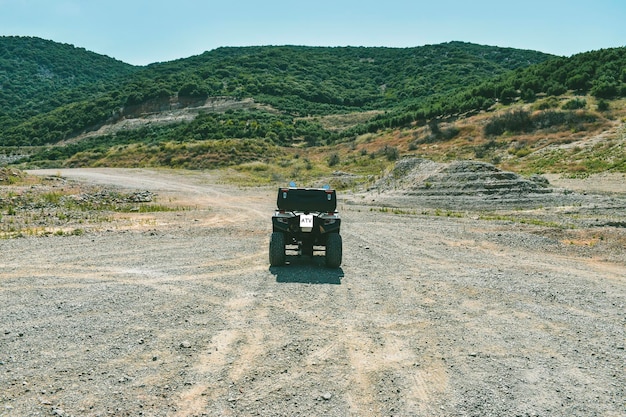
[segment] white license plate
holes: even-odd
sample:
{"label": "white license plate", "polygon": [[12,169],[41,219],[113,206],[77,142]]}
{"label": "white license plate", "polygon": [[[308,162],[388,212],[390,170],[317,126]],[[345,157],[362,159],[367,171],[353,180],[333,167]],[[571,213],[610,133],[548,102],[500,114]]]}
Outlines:
{"label": "white license plate", "polygon": [[300,215],[300,226],[303,230],[304,231],[310,231],[313,227],[313,215],[308,215],[302,214],[304,215]]}

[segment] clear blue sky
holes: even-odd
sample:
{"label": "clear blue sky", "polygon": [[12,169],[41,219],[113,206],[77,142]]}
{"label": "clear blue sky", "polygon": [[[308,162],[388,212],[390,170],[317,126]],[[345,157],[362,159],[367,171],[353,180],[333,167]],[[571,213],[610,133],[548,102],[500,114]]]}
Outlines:
{"label": "clear blue sky", "polygon": [[626,46],[626,0],[549,0],[501,1],[489,0],[460,1],[444,0],[423,1],[415,0],[311,0],[307,1],[257,0],[0,0],[0,35],[35,36],[80,47],[133,64],[140,65],[188,57],[223,46],[280,45],[413,47],[456,40],[496,46],[530,49],[564,56],[604,48]]}

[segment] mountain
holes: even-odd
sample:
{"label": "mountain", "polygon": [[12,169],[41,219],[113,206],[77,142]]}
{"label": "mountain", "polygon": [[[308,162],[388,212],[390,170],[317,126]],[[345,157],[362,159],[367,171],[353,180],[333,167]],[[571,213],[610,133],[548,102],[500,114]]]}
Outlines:
{"label": "mountain", "polygon": [[[445,44],[403,49],[391,48],[255,47],[221,48],[190,58],[155,64],[139,69],[103,60],[101,66],[89,65],[100,78],[93,76],[91,83],[73,83],[75,94],[83,94],[70,104],[61,104],[48,113],[49,105],[36,114],[24,113],[30,118],[4,119],[0,126],[5,133],[5,145],[40,145],[56,143],[121,119],[176,108],[192,106],[206,101],[209,97],[252,98],[258,103],[268,105],[289,118],[300,116],[392,109],[403,103],[420,101],[431,95],[454,91],[506,72],[551,58],[551,56],[537,52],[453,42]],[[61,45],[51,44],[47,53],[30,54],[30,80],[38,80],[39,89],[26,96],[12,97],[13,109],[28,108],[27,103],[43,101],[40,91],[51,95],[48,79],[61,81],[69,78],[60,63],[80,61],[87,52]],[[49,44],[35,39],[11,38],[13,42],[33,43],[40,46]],[[68,89],[52,94],[65,99]],[[33,55],[51,56],[49,60],[34,59]],[[13,62],[25,61],[15,52]],[[4,88],[5,96],[10,97],[12,90]]]}
{"label": "mountain", "polygon": [[108,91],[114,87],[116,81],[137,71],[137,67],[76,47],[34,37],[24,37],[2,36],[0,40],[0,126],[4,128],[17,124],[33,116],[51,111],[61,106],[78,101],[85,100]]}
{"label": "mountain", "polygon": [[[626,48],[593,51],[567,58],[522,50],[454,42],[413,48],[316,47],[284,46],[221,48],[184,59],[135,68],[119,62],[120,74],[114,75],[110,58],[104,57],[101,75],[65,91],[82,97],[51,109],[0,121],[4,153],[30,155],[21,161],[32,166],[138,165],[207,168],[275,158],[304,147],[311,156],[321,146],[347,146],[364,154],[351,156],[349,160],[367,167],[367,158],[395,159],[399,154],[418,151],[437,159],[471,157],[511,165],[509,154],[521,159],[538,148],[542,142],[522,135],[547,135],[550,146],[569,132],[579,135],[590,129],[611,129],[613,137],[621,128],[610,120],[620,120],[619,99],[626,95]],[[523,171],[547,169],[539,159],[532,165],[518,166]],[[621,170],[624,164],[618,161],[596,166]],[[68,55],[88,52],[62,45]],[[302,161],[307,171],[315,165],[308,158]],[[53,99],[40,96],[36,99],[49,104]],[[338,153],[328,160],[345,161]],[[364,137],[371,145],[358,147]],[[24,102],[14,98],[18,109]],[[403,132],[399,141],[394,131]],[[318,155],[318,163],[327,157]]]}

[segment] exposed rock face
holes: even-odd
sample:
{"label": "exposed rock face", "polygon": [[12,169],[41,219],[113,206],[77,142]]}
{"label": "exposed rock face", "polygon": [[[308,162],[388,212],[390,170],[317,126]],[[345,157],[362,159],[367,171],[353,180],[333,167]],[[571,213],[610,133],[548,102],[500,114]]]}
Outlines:
{"label": "exposed rock face", "polygon": [[523,193],[548,193],[552,191],[547,180],[539,176],[534,180],[526,179],[515,173],[503,171],[488,163],[471,161],[457,161],[447,164],[436,163],[428,160],[415,158],[408,158],[398,162],[391,174],[383,178],[377,186],[382,189],[401,189],[411,195],[493,195],[498,194],[503,195]]}
{"label": "exposed rock face", "polygon": [[391,173],[380,180],[375,186],[378,191],[397,195],[421,197],[420,201],[424,203],[435,202],[440,206],[453,206],[464,202],[474,205],[491,204],[495,202],[503,202],[521,205],[534,201],[539,197],[554,191],[544,177],[534,176],[530,179],[526,179],[515,173],[503,171],[491,164],[474,161],[457,161],[445,164],[417,158],[407,158],[397,162],[395,167]]}
{"label": "exposed rock face", "polygon": [[0,166],[4,166],[8,164],[12,163],[28,156],[30,155],[25,154],[4,154],[0,153]]}

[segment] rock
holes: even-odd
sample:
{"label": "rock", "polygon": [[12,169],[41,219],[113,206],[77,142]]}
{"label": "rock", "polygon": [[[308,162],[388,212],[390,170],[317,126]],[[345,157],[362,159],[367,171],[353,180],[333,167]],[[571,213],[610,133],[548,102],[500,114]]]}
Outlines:
{"label": "rock", "polygon": [[529,179],[533,182],[543,187],[547,187],[550,185],[549,181],[546,177],[536,174],[532,174]]}
{"label": "rock", "polygon": [[328,401],[332,399],[332,394],[330,393],[325,393],[322,395],[322,399],[326,401]]}
{"label": "rock", "polygon": [[128,197],[128,201],[137,203],[144,202],[152,202],[154,194],[152,192],[148,191],[143,191],[141,192],[136,192],[132,194]]}
{"label": "rock", "polygon": [[180,343],[180,347],[186,349],[191,348],[192,345],[191,344],[189,341],[184,341]]}
{"label": "rock", "polygon": [[492,164],[476,161],[456,161],[448,163],[439,163],[417,158],[406,158],[397,162],[394,169],[376,183],[374,188],[380,192],[383,199],[391,195],[418,198],[421,204],[434,204],[439,208],[476,207],[480,205],[493,209],[493,203],[505,203],[521,207],[532,203],[533,199],[542,198],[553,191],[546,178],[537,175],[527,179],[515,173],[501,170]]}

